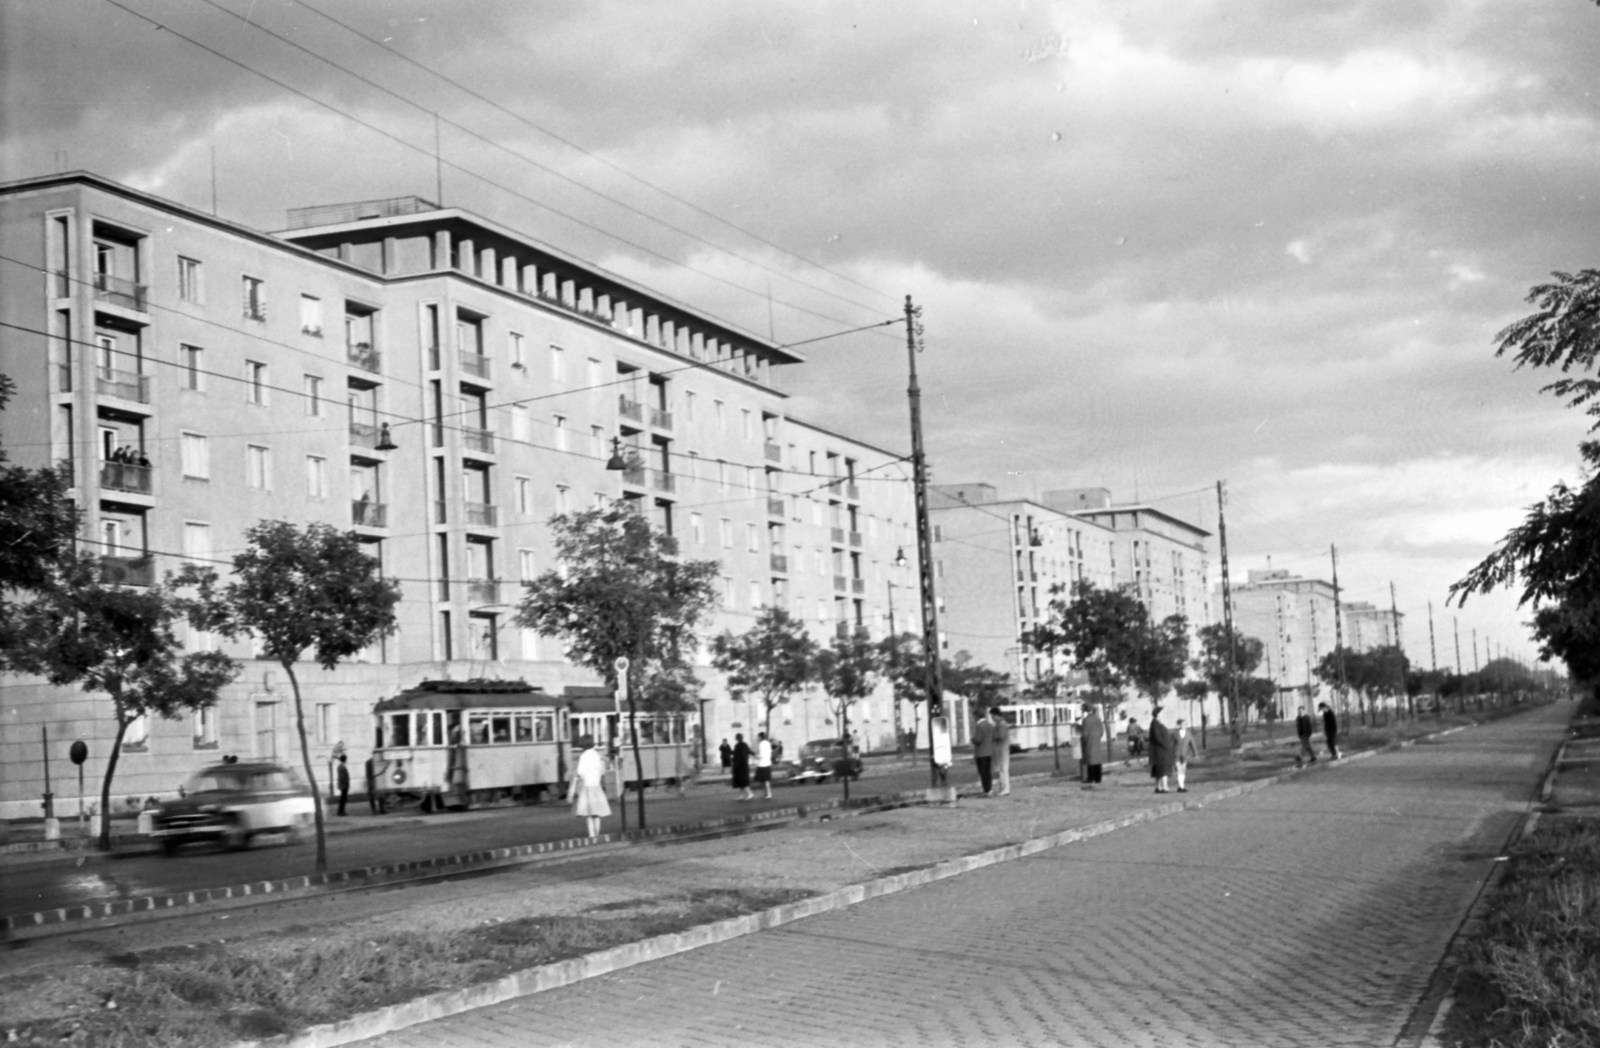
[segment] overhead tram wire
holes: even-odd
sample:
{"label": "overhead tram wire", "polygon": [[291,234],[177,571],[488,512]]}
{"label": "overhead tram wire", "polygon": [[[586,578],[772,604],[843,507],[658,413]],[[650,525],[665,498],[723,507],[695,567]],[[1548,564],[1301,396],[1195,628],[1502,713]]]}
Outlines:
{"label": "overhead tram wire", "polygon": [[[455,162],[436,157],[428,150],[341,109],[176,30],[157,20],[132,9],[118,0],[102,0],[107,4],[264,80],[360,126],[404,148],[437,160],[442,164],[526,203],[675,267],[680,268],[763,300],[767,298],[765,289],[755,289],[706,271],[634,242],[585,220],[564,212]],[[835,323],[847,323],[842,319],[783,300],[778,300],[798,312]],[[705,316],[725,325],[731,330],[744,330],[738,323],[705,311]],[[625,276],[593,263],[594,270],[620,282],[628,282]],[[530,236],[529,241],[539,247],[558,253],[562,250]]]}
{"label": "overhead tram wire", "polygon": [[805,281],[754,259],[745,256],[592,187],[508,146],[504,145],[401,94],[316,52],[249,18],[232,11],[213,0],[200,0],[205,4],[243,23],[250,28],[273,38],[363,83],[376,90],[437,119],[489,147],[500,151],[558,179],[647,221],[655,223],[742,262],[849,305],[865,310],[876,308]]}
{"label": "overhead tram wire", "polygon": [[295,0],[298,4],[368,43],[437,78],[532,129],[618,173],[624,177],[751,239],[841,280],[889,300],[898,301],[898,296],[882,291],[785,248],[639,176],[499,103],[455,79],[447,76],[351,26],[304,0]]}

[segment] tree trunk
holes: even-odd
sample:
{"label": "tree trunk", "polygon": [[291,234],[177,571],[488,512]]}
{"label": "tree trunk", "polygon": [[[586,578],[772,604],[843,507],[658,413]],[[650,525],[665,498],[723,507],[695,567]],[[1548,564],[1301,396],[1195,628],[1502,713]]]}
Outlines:
{"label": "tree trunk", "polygon": [[847,804],[850,798],[849,753],[848,700],[841,700],[840,707],[841,741],[844,756],[842,766],[841,779],[843,783],[843,798]]}
{"label": "tree trunk", "polygon": [[[637,820],[640,831],[646,828],[646,821],[642,757],[639,745],[636,718],[635,689],[631,680],[628,692],[628,716],[630,739],[636,767]],[[623,796],[619,798],[619,804],[625,807],[625,782],[622,787]],[[630,666],[629,673],[631,678],[634,672]]]}
{"label": "tree trunk", "polygon": [[301,694],[292,661],[280,660],[290,682],[295,704],[296,722],[304,768],[313,797],[316,846],[315,873],[320,874],[325,873],[327,869],[325,826],[322,798],[309,753],[309,746],[305,727]]}
{"label": "tree trunk", "polygon": [[111,847],[110,838],[110,802],[111,786],[120,755],[120,751],[127,727],[127,723],[118,705],[118,727],[101,785],[101,796],[100,809],[101,819],[97,845],[98,850],[109,851]]}

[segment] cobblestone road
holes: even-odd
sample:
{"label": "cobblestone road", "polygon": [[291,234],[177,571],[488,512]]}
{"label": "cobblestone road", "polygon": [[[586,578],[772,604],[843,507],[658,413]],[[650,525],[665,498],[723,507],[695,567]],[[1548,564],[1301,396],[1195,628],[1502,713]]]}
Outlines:
{"label": "cobblestone road", "polygon": [[1443,950],[1535,785],[1571,710],[1560,706],[1346,765],[1259,792],[688,954],[364,1042],[372,1048],[460,1046],[1047,1045],[1391,1045],[1420,997]]}

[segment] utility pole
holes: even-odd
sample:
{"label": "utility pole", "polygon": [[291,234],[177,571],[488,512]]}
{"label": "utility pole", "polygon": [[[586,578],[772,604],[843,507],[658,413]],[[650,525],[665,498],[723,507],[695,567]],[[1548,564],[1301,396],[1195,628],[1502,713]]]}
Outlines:
{"label": "utility pole", "polygon": [[1400,679],[1400,696],[1404,699],[1411,718],[1415,720],[1415,711],[1407,685],[1406,663],[1401,639],[1400,618],[1398,611],[1394,584],[1392,579],[1390,583],[1391,597],[1391,614],[1394,636],[1394,644],[1398,658],[1397,669]]}
{"label": "utility pole", "polygon": [[[1337,553],[1336,546],[1330,544],[1330,552],[1332,563],[1332,583],[1334,591],[1336,639],[1336,658],[1338,673],[1340,700],[1340,713],[1346,713],[1348,704],[1348,692],[1342,635],[1342,601],[1337,572]],[[1361,706],[1359,710],[1362,722],[1366,722],[1365,707]]]}
{"label": "utility pole", "polygon": [[1442,697],[1438,690],[1439,684],[1437,676],[1437,654],[1432,605],[1430,600],[1428,604],[1428,611],[1430,646],[1430,661],[1433,677],[1435,708],[1436,716],[1442,716]]}
{"label": "utility pole", "polygon": [[937,763],[933,742],[935,718],[943,715],[942,674],[927,489],[927,477],[921,414],[921,397],[915,362],[920,349],[921,311],[907,294],[905,301],[905,316],[909,370],[908,395],[911,431],[914,493],[919,561],[919,574],[930,741],[930,788],[943,788],[953,794],[947,784],[945,768]]}
{"label": "utility pole", "polygon": [[1466,699],[1464,691],[1464,676],[1462,666],[1462,660],[1460,648],[1459,621],[1457,617],[1452,617],[1453,627],[1457,683],[1458,713],[1464,713]]}
{"label": "utility pole", "polygon": [[444,208],[444,202],[442,190],[442,157],[440,119],[436,111],[434,114],[435,134],[436,180],[436,207]]}
{"label": "utility pole", "polygon": [[1223,593],[1225,626],[1228,642],[1230,697],[1229,723],[1230,731],[1230,747],[1236,749],[1240,746],[1239,701],[1236,646],[1234,631],[1225,521],[1225,482],[1220,479],[1217,483],[1219,540]]}

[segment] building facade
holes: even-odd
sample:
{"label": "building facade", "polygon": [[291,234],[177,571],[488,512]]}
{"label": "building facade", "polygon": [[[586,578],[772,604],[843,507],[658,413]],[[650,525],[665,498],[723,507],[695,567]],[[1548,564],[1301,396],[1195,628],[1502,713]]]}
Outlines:
{"label": "building facade", "polygon": [[[68,466],[85,520],[84,538],[129,585],[148,585],[187,560],[225,568],[257,520],[319,521],[354,531],[403,591],[397,633],[333,672],[300,668],[315,762],[342,741],[358,759],[372,744],[372,703],[429,678],[520,678],[551,689],[595,679],[563,658],[561,642],[516,626],[521,584],[554,565],[549,517],[624,498],[679,541],[684,557],[719,561],[719,607],[704,633],[745,630],[764,605],[786,606],[823,642],[842,631],[886,632],[891,598],[917,579],[911,484],[901,455],[791,417],[773,370],[804,365],[800,355],[496,224],[412,197],[293,211],[286,231],[267,234],[80,172],[0,185],[1,366],[19,392],[0,420],[0,437],[15,464]],[[226,753],[282,760],[295,754],[291,699],[280,671],[245,645],[191,634],[186,645],[222,648],[246,665],[217,707],[186,722],[137,725],[117,771],[117,795],[171,793],[190,770]],[[95,779],[115,730],[106,698],[10,676],[0,727],[0,818],[38,814],[43,782],[41,728],[49,732],[54,768],[74,738],[90,743],[89,779]],[[709,742],[758,728],[749,704],[728,693],[701,647],[702,715]],[[836,729],[816,695],[774,719],[775,734],[791,747]],[[869,745],[893,731],[887,685],[859,710]],[[606,469],[618,450],[627,468]]]}

